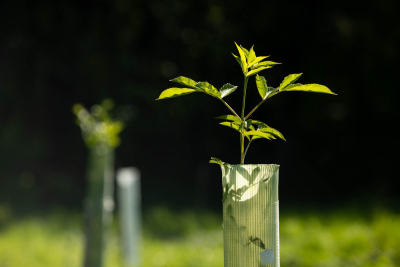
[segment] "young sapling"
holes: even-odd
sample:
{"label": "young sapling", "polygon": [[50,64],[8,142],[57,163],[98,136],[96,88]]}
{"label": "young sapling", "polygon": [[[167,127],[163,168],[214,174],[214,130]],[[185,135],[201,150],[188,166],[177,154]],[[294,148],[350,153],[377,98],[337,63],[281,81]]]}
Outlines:
{"label": "young sapling", "polygon": [[[270,61],[263,61],[270,56],[256,56],[253,45],[249,51],[241,46],[239,46],[235,43],[240,56],[233,55],[241,67],[244,76],[243,97],[241,112],[240,117],[224,99],[226,97],[235,91],[238,87],[228,83],[222,86],[219,90],[207,82],[196,82],[192,79],[181,76],[170,81],[183,85],[183,89],[175,87],[164,90],[157,100],[171,98],[193,93],[198,92],[207,94],[219,100],[231,111],[232,115],[223,115],[215,118],[225,120],[219,124],[232,128],[240,133],[240,164],[244,164],[244,160],[250,145],[254,140],[263,138],[270,140],[278,138],[286,141],[284,137],[280,132],[261,121],[248,119],[266,100],[282,92],[301,91],[330,94],[336,95],[328,87],[318,84],[305,84],[295,83],[303,73],[295,74],[291,74],[284,78],[280,85],[276,88],[267,86],[266,78],[257,74],[260,72],[281,63]],[[262,99],[245,117],[245,106],[248,81],[253,76],[255,76],[256,87]],[[212,157],[210,163],[225,164],[220,160]],[[247,139],[247,145],[245,150],[245,139]]]}

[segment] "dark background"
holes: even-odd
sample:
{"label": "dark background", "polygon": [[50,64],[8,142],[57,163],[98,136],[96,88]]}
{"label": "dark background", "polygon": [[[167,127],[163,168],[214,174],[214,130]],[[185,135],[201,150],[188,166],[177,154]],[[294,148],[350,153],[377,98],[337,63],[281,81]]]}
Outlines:
{"label": "dark background", "polygon": [[[270,59],[284,64],[263,72],[269,85],[277,87],[286,75],[303,72],[300,83],[319,83],[327,86],[339,96],[296,92],[281,94],[266,102],[252,117],[265,122],[283,133],[288,142],[256,140],[250,148],[245,163],[280,164],[280,202],[285,206],[318,205],[324,207],[334,205],[393,205],[399,200],[398,189],[400,183],[395,171],[398,163],[398,133],[395,127],[398,122],[400,89],[398,85],[400,25],[398,21],[399,2],[391,0],[302,2],[298,1],[264,1],[256,4],[248,1],[33,1],[1,1],[0,10],[0,202],[20,211],[57,207],[80,210],[85,190],[85,170],[87,151],[70,107],[79,101],[88,107],[110,97],[117,103],[116,113],[130,118],[122,135],[122,144],[116,151],[116,167],[138,166],[142,173],[143,206],[165,205],[179,209],[194,207],[219,210],[221,206],[221,175],[218,165],[207,164],[211,156],[233,164],[240,163],[239,134],[218,124],[213,117],[230,113],[219,101],[204,94],[193,94],[179,98],[155,101],[162,91],[175,85],[167,80],[181,75],[200,81],[206,80],[218,88],[228,82],[239,86],[239,90],[225,99],[236,111],[240,111],[243,83],[242,71],[230,53],[237,53],[234,41],[248,48],[254,44],[257,55],[271,55]],[[260,100],[253,77],[249,82],[246,114]]]}

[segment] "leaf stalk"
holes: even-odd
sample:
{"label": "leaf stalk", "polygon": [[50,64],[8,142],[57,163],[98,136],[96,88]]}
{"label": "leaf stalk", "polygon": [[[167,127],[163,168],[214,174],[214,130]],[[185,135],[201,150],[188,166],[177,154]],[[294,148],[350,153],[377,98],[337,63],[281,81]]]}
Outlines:
{"label": "leaf stalk", "polygon": [[[247,88],[248,78],[249,77],[245,76],[244,86],[243,99],[242,106],[241,119],[243,122],[245,121],[244,116],[245,105],[246,93]],[[241,164],[244,164],[244,128],[242,125],[242,131],[240,136],[241,156]]]}
{"label": "leaf stalk", "polygon": [[253,139],[251,138],[248,144],[244,153],[244,159],[246,155],[250,145]]}
{"label": "leaf stalk", "polygon": [[274,93],[268,96],[268,97],[263,100],[252,109],[254,110],[250,111],[250,113],[243,119],[246,120],[258,109],[259,105],[260,106],[268,99],[273,96],[279,93],[280,92],[275,92],[277,93]]}
{"label": "leaf stalk", "polygon": [[225,105],[226,106],[227,106],[230,111],[237,117],[240,119],[241,119],[237,113],[229,106],[229,104],[222,99],[220,99]]}

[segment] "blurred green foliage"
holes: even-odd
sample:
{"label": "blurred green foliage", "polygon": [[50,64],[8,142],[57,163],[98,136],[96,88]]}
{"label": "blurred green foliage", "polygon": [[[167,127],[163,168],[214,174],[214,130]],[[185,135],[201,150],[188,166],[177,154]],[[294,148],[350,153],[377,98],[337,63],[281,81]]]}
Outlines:
{"label": "blurred green foliage", "polygon": [[119,133],[123,130],[124,126],[123,122],[120,120],[112,120],[110,113],[115,103],[110,99],[106,99],[102,101],[101,105],[93,105],[90,110],[90,112],[84,108],[82,104],[75,104],[72,109],[73,113],[77,116],[77,123],[80,127],[82,131],[83,138],[86,144],[90,149],[97,145],[101,144],[106,145],[110,147],[115,148],[119,146],[121,141],[120,140]]}
{"label": "blurred green foliage", "polygon": [[[376,210],[367,214],[361,214],[354,210],[339,210],[332,212],[287,213],[282,215],[280,228],[281,236],[281,267],[309,267],[313,266],[328,267],[364,266],[369,267],[391,267],[400,266],[400,230],[400,214],[382,210]],[[195,266],[219,267],[223,265],[222,219],[219,215],[201,212],[172,212],[165,208],[153,208],[144,217],[143,267],[162,266],[180,267]],[[62,212],[58,212],[48,216],[19,219],[4,216],[0,218],[0,266],[14,267],[21,266],[39,267],[48,266],[80,266],[82,260],[83,242],[83,235],[80,215]],[[114,226],[107,248],[106,266],[121,266],[118,232]]]}

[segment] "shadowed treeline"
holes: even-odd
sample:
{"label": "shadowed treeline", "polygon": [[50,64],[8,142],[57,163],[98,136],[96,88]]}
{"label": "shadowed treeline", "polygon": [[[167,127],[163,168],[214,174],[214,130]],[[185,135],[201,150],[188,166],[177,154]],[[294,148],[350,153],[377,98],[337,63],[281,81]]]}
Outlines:
{"label": "shadowed treeline", "polygon": [[[399,96],[397,81],[399,54],[400,27],[398,20],[399,3],[391,0],[317,2],[308,5],[295,1],[265,2],[255,5],[240,1],[54,1],[2,1],[0,5],[0,203],[23,210],[46,205],[80,208],[85,189],[85,169],[87,153],[71,110],[72,105],[78,102],[90,106],[110,96],[116,103],[116,116],[128,121],[121,136],[122,144],[116,151],[116,166],[137,166],[142,172],[143,204],[147,206],[162,202],[181,207],[194,206],[221,209],[221,174],[219,168],[207,163],[212,156],[235,165],[240,160],[239,135],[219,125],[213,118],[229,112],[216,100],[200,94],[194,94],[171,100],[155,101],[161,91],[175,85],[167,81],[181,75],[200,81],[207,81],[219,88],[227,82],[239,86],[238,91],[225,99],[234,109],[239,110],[243,86],[240,67],[230,53],[237,53],[233,41],[248,48],[254,44],[257,52],[283,64],[263,72],[269,85],[277,87],[286,75],[303,72],[301,83],[317,83],[325,85],[339,95],[333,96],[297,92],[281,94],[268,101],[251,117],[263,121],[282,132],[287,141],[255,141],[247,154],[246,163],[280,164],[280,197],[282,205],[296,204],[300,201],[325,204],[346,201],[391,205],[399,197],[395,193],[399,183],[395,176],[398,143],[394,129],[399,111],[396,102]],[[252,78],[248,86],[246,113],[260,100]]]}

